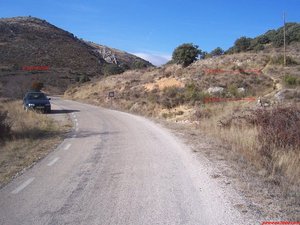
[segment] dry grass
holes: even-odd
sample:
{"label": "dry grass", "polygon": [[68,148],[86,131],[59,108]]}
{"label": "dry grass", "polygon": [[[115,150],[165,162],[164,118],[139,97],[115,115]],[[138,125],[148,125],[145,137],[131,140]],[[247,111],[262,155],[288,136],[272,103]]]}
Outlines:
{"label": "dry grass", "polygon": [[[300,146],[284,147],[280,147],[263,138],[262,135],[267,135],[266,133],[262,133],[260,126],[253,124],[249,124],[249,121],[243,120],[248,116],[252,117],[249,103],[228,103],[224,104],[217,104],[207,105],[203,108],[197,110],[204,111],[207,115],[207,111],[211,113],[203,119],[198,116],[200,129],[201,129],[207,134],[220,139],[230,146],[232,150],[260,169],[267,171],[269,178],[285,186],[285,181],[287,186],[289,185],[296,186],[300,184],[300,169],[299,165],[300,157]],[[220,124],[220,121],[228,121],[229,119],[230,123],[224,122]],[[266,154],[266,146],[268,146],[268,154]],[[197,115],[202,115],[198,111]],[[237,120],[236,124],[233,120]],[[247,116],[245,117],[245,110]],[[255,118],[254,116],[250,120]]]}
{"label": "dry grass", "polygon": [[63,135],[62,134],[68,131],[68,126],[58,126],[54,120],[43,114],[39,114],[34,112],[25,112],[22,108],[21,101],[14,101],[12,102],[0,102],[4,109],[4,110],[8,111],[8,116],[12,126],[11,135],[0,143],[1,147],[0,150],[0,186],[1,186],[9,182],[14,176],[25,168],[30,166],[37,161],[42,158],[58,144],[61,140]]}
{"label": "dry grass", "polygon": [[151,91],[155,89],[163,90],[164,89],[170,87],[176,87],[183,88],[184,86],[184,84],[183,83],[179,81],[174,78],[165,78],[158,80],[153,83],[149,83],[144,85],[147,91]]}
{"label": "dry grass", "polygon": [[231,102],[233,103],[219,104],[207,104],[204,109],[201,109],[201,111],[210,112],[206,118],[200,119],[199,127],[207,134],[211,135],[220,139],[231,145],[234,150],[237,151],[250,160],[257,158],[257,152],[254,150],[258,148],[257,136],[258,132],[256,128],[254,127],[249,128],[244,125],[237,127],[233,126],[227,129],[220,128],[220,121],[223,118],[232,114],[232,112],[240,108],[241,103]]}

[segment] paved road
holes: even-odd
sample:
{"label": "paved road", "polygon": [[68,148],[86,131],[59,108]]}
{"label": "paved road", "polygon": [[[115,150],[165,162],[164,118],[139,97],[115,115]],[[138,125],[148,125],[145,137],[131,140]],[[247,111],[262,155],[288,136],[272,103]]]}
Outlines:
{"label": "paved road", "polygon": [[104,109],[89,105],[54,98],[52,102],[56,109],[65,109],[66,111],[56,110],[54,115],[60,116],[63,111],[72,118],[74,125],[74,131],[55,151],[51,153],[32,168],[0,190],[0,224],[14,225],[25,224],[31,225],[38,224],[80,224],[84,225],[101,224],[139,225],[156,224],[201,224],[205,225],[214,224],[242,224],[239,220],[239,214],[235,211],[226,207],[220,197],[214,194],[216,190],[206,185],[207,181],[197,174],[202,172],[194,168],[194,163],[189,157],[189,149],[163,128],[143,118],[120,112]]}

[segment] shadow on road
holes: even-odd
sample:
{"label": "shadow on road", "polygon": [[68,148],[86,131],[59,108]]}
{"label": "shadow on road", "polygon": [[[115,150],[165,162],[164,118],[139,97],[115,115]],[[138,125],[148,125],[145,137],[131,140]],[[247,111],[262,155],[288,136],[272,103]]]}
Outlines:
{"label": "shadow on road", "polygon": [[79,110],[74,110],[63,109],[59,110],[51,110],[51,114],[66,114],[75,112],[79,112]]}

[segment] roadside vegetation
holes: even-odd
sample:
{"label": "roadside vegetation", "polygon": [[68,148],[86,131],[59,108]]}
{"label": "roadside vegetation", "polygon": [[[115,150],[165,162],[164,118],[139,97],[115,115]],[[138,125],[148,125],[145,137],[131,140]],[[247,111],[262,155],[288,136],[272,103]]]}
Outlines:
{"label": "roadside vegetation", "polygon": [[9,182],[15,175],[45,156],[50,151],[62,140],[63,134],[67,132],[70,128],[68,124],[60,126],[52,119],[46,115],[31,111],[25,112],[20,101],[5,100],[1,100],[0,117],[0,186],[1,186]]}
{"label": "roadside vegetation", "polygon": [[[85,100],[91,103],[141,114],[147,116],[163,118],[172,121],[187,121],[192,124],[201,124],[197,127],[207,134],[223,140],[232,147],[237,154],[241,154],[251,163],[255,164],[257,168],[265,171],[265,175],[274,177],[279,182],[278,177],[285,177],[289,183],[299,184],[300,171],[295,162],[299,157],[299,143],[294,143],[290,146],[289,139],[281,140],[287,143],[275,143],[275,140],[283,138],[283,134],[275,132],[285,132],[285,135],[299,135],[295,130],[289,130],[277,129],[286,124],[298,124],[297,109],[299,98],[295,95],[288,99],[288,95],[282,98],[271,96],[263,98],[259,108],[257,104],[258,98],[272,92],[277,93],[281,91],[274,84],[273,76],[277,78],[282,85],[288,87],[290,92],[299,85],[299,77],[297,73],[299,68],[297,55],[287,57],[289,63],[285,69],[277,64],[282,62],[282,57],[281,53],[272,55],[251,53],[241,53],[234,55],[223,55],[222,49],[215,49],[214,54],[221,54],[211,62],[211,59],[198,60],[188,66],[199,54],[198,47],[191,44],[184,44],[174,50],[175,56],[173,61],[180,65],[172,64],[156,69],[150,68],[142,70],[127,71],[121,75],[111,76],[94,83],[89,83],[71,88],[65,93],[66,97]],[[117,93],[113,99],[108,98],[108,92],[113,90]],[[193,60],[185,55],[193,50]],[[284,75],[286,69],[291,75]],[[176,57],[184,57],[176,62]],[[296,128],[290,125],[285,128]],[[188,57],[188,63],[184,60]],[[294,109],[289,105],[295,105]],[[288,148],[293,150],[284,151]],[[285,114],[290,112],[295,114]]]}
{"label": "roadside vegetation", "polygon": [[235,102],[223,104],[209,104],[197,109],[194,119],[198,121],[198,127],[206,133],[220,139],[225,143],[230,145],[235,152],[253,164],[274,182],[283,186],[288,186],[293,189],[297,187],[300,183],[300,169],[299,165],[300,157],[300,131],[298,128],[300,125],[300,108],[295,106],[288,105],[278,106],[270,108],[257,108],[248,103],[241,104]]}

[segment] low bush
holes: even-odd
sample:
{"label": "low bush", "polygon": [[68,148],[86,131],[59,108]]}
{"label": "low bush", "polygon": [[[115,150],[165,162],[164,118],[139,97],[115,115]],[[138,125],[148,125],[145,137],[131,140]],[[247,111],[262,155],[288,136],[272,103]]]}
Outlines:
{"label": "low bush", "polygon": [[297,78],[297,77],[290,75],[286,75],[283,79],[286,85],[294,86],[295,85],[300,85],[300,79]]}
{"label": "low bush", "polygon": [[164,107],[169,109],[177,106],[184,103],[184,99],[183,90],[182,88],[174,87],[168,87],[163,90],[163,93],[160,100],[160,104]]}
{"label": "low bush", "polygon": [[107,64],[103,66],[103,71],[104,75],[108,76],[113,75],[120,74],[124,72],[124,69],[115,64]]}
{"label": "low bush", "polygon": [[75,81],[80,83],[84,83],[90,81],[90,77],[89,79],[88,75],[79,75],[75,77]]}
{"label": "low bush", "polygon": [[163,90],[163,94],[162,94],[160,103],[166,108],[172,108],[177,106],[181,104],[190,104],[194,105],[198,102],[204,102],[205,97],[209,96],[208,95],[200,90],[198,86],[195,85],[197,84],[192,83],[185,85],[185,87],[184,88],[172,87],[168,87]]}
{"label": "low bush", "polygon": [[274,149],[283,149],[287,151],[289,149],[300,150],[300,110],[295,107],[291,106],[289,107],[281,107],[275,108],[271,110],[260,109],[256,110],[255,115],[255,121],[259,131],[258,138],[261,145],[261,150],[263,155],[270,158]]}
{"label": "low bush", "polygon": [[196,83],[191,83],[186,85],[185,84],[184,93],[184,97],[185,101],[189,103],[194,104],[197,102],[203,102],[205,97],[208,95],[201,91],[199,87],[194,84]]}
{"label": "low bush", "polygon": [[[279,55],[274,57],[273,56],[270,60],[270,63],[274,65],[283,65],[284,63],[284,57],[283,55]],[[290,56],[286,56],[286,64],[287,66],[292,65],[298,65],[298,62],[296,61],[291,57]]]}
{"label": "low bush", "polygon": [[199,108],[195,111],[195,115],[194,115],[196,120],[198,121],[202,119],[207,119],[211,118],[212,114],[213,114],[211,109],[209,108]]}
{"label": "low bush", "polygon": [[6,111],[1,111],[0,109],[0,140],[2,140],[6,137],[10,136],[11,128],[11,124],[8,119],[8,112]]}
{"label": "low bush", "polygon": [[293,189],[294,185],[299,186],[300,180],[300,170],[299,166],[300,154],[300,109],[294,106],[279,107],[271,109],[267,109],[263,108],[257,109],[248,108],[236,103],[229,103],[225,104],[211,105],[207,107],[198,108],[195,114],[195,119],[200,121],[199,126],[206,133],[220,139],[226,143],[240,156],[246,159],[259,169],[266,170],[266,176],[289,190],[289,188]]}

